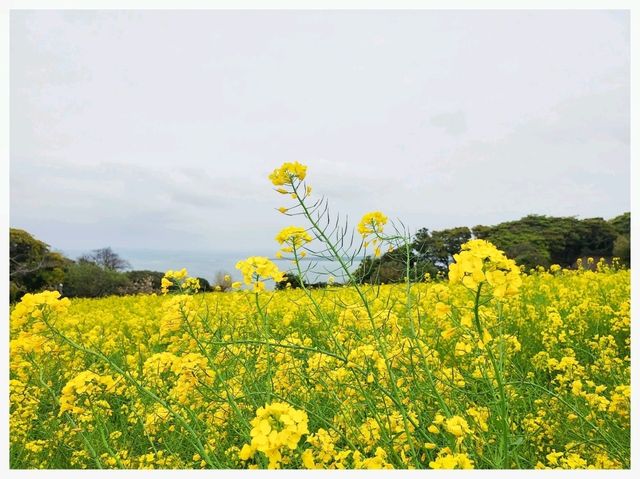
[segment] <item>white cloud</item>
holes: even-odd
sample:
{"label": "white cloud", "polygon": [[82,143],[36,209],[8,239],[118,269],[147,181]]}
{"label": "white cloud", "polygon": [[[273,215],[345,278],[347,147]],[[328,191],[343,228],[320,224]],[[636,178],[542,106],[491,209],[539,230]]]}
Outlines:
{"label": "white cloud", "polygon": [[334,208],[355,219],[370,209],[381,209],[415,228],[496,223],[534,212],[559,215],[610,216],[629,209],[629,14],[591,11],[250,12],[234,11],[179,12],[53,11],[14,11],[11,16],[11,225],[28,229],[58,248],[89,248],[111,245],[173,249],[269,249],[278,229],[292,221],[273,212],[285,199],[274,193],[265,176],[283,161],[299,160],[309,165],[309,179],[316,195],[326,195]]}

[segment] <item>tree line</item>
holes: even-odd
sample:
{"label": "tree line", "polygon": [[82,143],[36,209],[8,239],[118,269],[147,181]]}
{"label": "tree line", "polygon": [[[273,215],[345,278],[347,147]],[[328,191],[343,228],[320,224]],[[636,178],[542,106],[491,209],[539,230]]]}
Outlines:
{"label": "tree line", "polygon": [[[548,267],[553,263],[567,268],[574,266],[579,258],[589,257],[610,259],[617,256],[623,264],[630,265],[630,212],[608,220],[600,218],[577,219],[573,217],[558,217],[530,215],[515,221],[504,222],[493,226],[458,227],[432,231],[427,228],[419,229],[411,242],[408,260],[411,278],[416,281],[423,280],[427,273],[432,277],[444,274],[463,243],[473,238],[487,239],[525,268]],[[130,270],[131,265],[109,247],[98,249],[72,260],[55,251],[51,251],[50,246],[24,230],[10,228],[10,301],[18,301],[25,293],[57,288],[68,297],[98,297],[102,296],[160,292],[163,272],[143,270]],[[377,283],[403,282],[407,272],[407,251],[394,249],[378,258],[366,257],[354,272],[354,277],[358,282]],[[227,273],[218,271],[212,283],[203,278],[198,278],[203,291],[225,291],[231,289],[231,279]],[[286,279],[276,286],[277,289],[301,287],[296,275],[287,275]],[[325,287],[326,283],[316,283],[306,287]]]}
{"label": "tree line", "polygon": [[[22,229],[10,228],[10,302],[17,301],[26,293],[57,289],[66,297],[99,297],[113,295],[160,293],[163,272],[144,270],[131,270],[131,264],[121,257],[109,247],[94,250],[79,257],[75,260],[66,257],[59,252],[51,251],[50,246]],[[224,272],[216,272],[212,285],[206,278],[198,278],[202,291],[224,291],[231,288],[231,278]]]}
{"label": "tree line", "polygon": [[[574,267],[579,258],[589,257],[610,259],[617,256],[624,265],[630,265],[630,211],[609,220],[597,218],[578,219],[574,217],[555,217],[539,215],[529,215],[518,220],[501,223],[493,226],[457,227],[434,231],[424,228],[417,231],[411,243],[408,257],[410,274],[413,280],[421,280],[427,273],[432,277],[445,273],[462,244],[473,238],[488,240],[521,265],[528,269],[540,266],[547,268],[554,263],[564,267]],[[387,253],[378,258],[366,257],[355,271],[354,276],[359,282],[376,283],[390,283],[403,281],[407,274],[407,250],[396,250]]]}

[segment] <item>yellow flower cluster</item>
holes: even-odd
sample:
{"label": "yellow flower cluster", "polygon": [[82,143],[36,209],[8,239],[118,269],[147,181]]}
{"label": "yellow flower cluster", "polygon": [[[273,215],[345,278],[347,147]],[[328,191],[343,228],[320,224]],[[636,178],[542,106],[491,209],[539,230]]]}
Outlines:
{"label": "yellow flower cluster", "polygon": [[306,442],[312,446],[304,451],[301,455],[301,459],[305,468],[310,469],[345,469],[349,466],[346,463],[351,454],[351,451],[340,451],[336,449],[336,444],[339,440],[339,436],[334,431],[330,431],[320,428],[317,432],[308,436]]}
{"label": "yellow flower cluster", "polygon": [[112,414],[110,405],[106,398],[105,394],[122,394],[125,388],[124,381],[115,379],[110,375],[100,375],[88,370],[80,373],[70,380],[67,383],[62,389],[60,399],[60,405],[59,416],[67,412],[77,417],[80,422],[89,422],[94,420],[94,416],[99,410],[99,414],[108,416]]}
{"label": "yellow flower cluster", "polygon": [[306,412],[295,409],[286,403],[275,402],[258,409],[255,417],[251,422],[252,428],[250,433],[252,438],[250,444],[245,444],[239,454],[241,460],[246,461],[253,457],[257,451],[264,453],[269,461],[268,467],[271,469],[279,467],[285,450],[294,450],[303,435],[308,434],[308,418]]}
{"label": "yellow flower cluster", "polygon": [[185,294],[177,294],[170,297],[165,303],[160,321],[160,336],[167,337],[181,330],[185,323],[191,320],[193,316],[194,304],[193,297]]}
{"label": "yellow flower cluster", "polygon": [[369,241],[365,242],[365,247],[371,243],[374,248],[374,256],[379,257],[381,253],[380,247],[381,241],[379,235],[383,233],[384,225],[387,223],[388,219],[385,215],[378,211],[368,213],[363,216],[357,227],[358,232],[365,238],[371,235],[375,235],[375,237]]}
{"label": "yellow flower cluster", "polygon": [[312,187],[305,184],[302,189],[302,182],[306,177],[307,166],[297,162],[286,162],[276,169],[268,176],[273,185],[277,187],[276,191],[281,194],[288,195],[293,199],[298,201],[300,204],[290,207],[282,206],[276,209],[283,214],[290,214],[290,210],[294,209],[302,205],[304,210],[304,201],[311,195]]}
{"label": "yellow flower cluster", "polygon": [[23,328],[25,324],[31,319],[37,319],[42,317],[43,313],[50,312],[61,314],[65,312],[70,304],[69,298],[64,298],[60,299],[61,294],[57,291],[45,291],[37,294],[28,293],[23,296],[20,302],[15,307],[11,314],[11,324],[14,329],[18,329]]}
{"label": "yellow flower cluster", "polygon": [[354,468],[359,469],[393,469],[393,465],[387,461],[387,453],[383,448],[377,447],[373,457],[365,457],[358,451],[353,452],[353,458]]}
{"label": "yellow flower cluster", "polygon": [[505,254],[488,241],[479,239],[474,239],[463,244],[460,253],[454,255],[455,262],[449,266],[449,281],[453,284],[460,282],[468,288],[475,291],[479,285],[486,283],[492,287],[493,297],[502,298],[517,294],[522,282],[520,275],[520,269],[513,260],[507,258]]}
{"label": "yellow flower cluster", "polygon": [[463,418],[459,416],[453,416],[445,421],[447,431],[449,432],[458,438],[462,437],[472,432],[469,428],[467,421]]}
{"label": "yellow flower cluster", "polygon": [[245,285],[252,285],[255,291],[261,291],[265,289],[264,280],[271,279],[276,282],[280,282],[284,279],[284,275],[273,262],[266,257],[254,256],[237,262],[235,267],[242,273]]}
{"label": "yellow flower cluster", "polygon": [[[560,274],[542,271],[522,275],[519,293],[497,302],[483,300],[477,313],[485,329],[481,335],[472,329],[472,302],[465,285],[436,280],[412,285],[412,301],[420,311],[408,309],[405,284],[362,288],[371,312],[370,318],[354,287],[310,291],[311,298],[299,289],[262,293],[262,314],[267,314],[271,328],[268,342],[264,339],[260,312],[244,293],[122,297],[64,300],[51,293],[39,302],[30,297],[13,308],[11,317],[10,408],[11,447],[20,452],[12,460],[16,466],[43,468],[85,468],[102,467],[125,468],[268,467],[345,469],[372,467],[376,468],[517,467],[516,462],[499,463],[500,411],[490,390],[498,384],[487,351],[500,361],[510,407],[509,442],[519,441],[520,467],[622,468],[629,458],[630,410],[630,271],[562,270]],[[257,418],[247,425],[245,417],[253,417],[268,384],[273,394],[301,405],[287,408],[310,411],[306,429],[278,419],[276,413],[259,413],[270,425],[269,433]],[[139,384],[135,386],[99,358],[79,352],[50,332],[42,318],[75,342],[111,358]],[[397,389],[404,400],[392,403],[386,394]],[[193,448],[192,428],[203,447]],[[291,450],[280,433],[291,440],[300,435]],[[73,451],[65,457],[50,453],[61,449]],[[438,394],[449,409],[443,410]]]}
{"label": "yellow flower cluster", "polygon": [[387,223],[388,219],[385,215],[378,211],[374,211],[366,214],[362,217],[359,223],[357,228],[359,233],[364,237],[373,234],[379,234],[383,232],[384,225]]}
{"label": "yellow flower cluster", "polygon": [[[237,263],[246,284],[263,293],[250,296],[242,292],[193,295],[200,285],[183,270],[167,272],[162,282],[164,296],[146,295],[68,301],[52,291],[28,296],[12,308],[10,330],[10,424],[11,466],[15,468],[190,468],[459,469],[482,468],[628,468],[630,463],[630,271],[591,260],[589,269],[537,268],[526,275],[497,248],[484,240],[471,240],[454,257],[447,282],[441,274],[424,282],[389,285],[350,284],[342,288],[265,290],[266,280],[282,281],[284,274],[266,257],[251,257]],[[301,190],[307,167],[287,162],[270,177],[279,192],[293,194],[299,214],[309,216],[304,201],[311,189]],[[382,236],[388,218],[378,211],[365,215],[358,226],[366,248],[371,241],[378,256],[383,241],[399,248],[403,235]],[[286,253],[306,246],[313,238],[307,229],[293,226],[283,229],[276,238]],[[320,225],[311,220],[317,241],[327,242]]]}
{"label": "yellow flower cluster", "polygon": [[196,294],[200,289],[200,283],[197,278],[187,277],[188,273],[185,267],[184,269],[177,271],[170,270],[166,272],[161,281],[161,290],[164,295],[171,291],[187,294]]}
{"label": "yellow flower cluster", "polygon": [[300,248],[312,241],[312,238],[308,231],[301,227],[294,226],[290,226],[282,229],[275,238],[278,243],[282,245],[284,244],[288,245],[281,248],[281,252],[290,253],[295,251],[300,257],[304,257],[307,253],[304,251],[299,251]]}
{"label": "yellow flower cluster", "polygon": [[273,171],[269,176],[269,178],[274,186],[292,185],[295,179],[304,180],[306,176],[307,166],[299,163],[300,162],[285,162],[278,168]]}
{"label": "yellow flower cluster", "polygon": [[430,462],[429,465],[432,469],[474,469],[474,462],[470,459],[466,453],[452,453],[447,447],[440,451],[440,452],[435,460]]}
{"label": "yellow flower cluster", "polygon": [[[167,352],[153,354],[143,364],[143,375],[147,383],[155,388],[166,390],[169,396],[181,404],[186,405],[203,399],[198,389],[211,385],[215,378],[215,373],[209,366],[207,358],[198,353],[188,353],[180,356]],[[153,412],[157,415],[157,411]]]}

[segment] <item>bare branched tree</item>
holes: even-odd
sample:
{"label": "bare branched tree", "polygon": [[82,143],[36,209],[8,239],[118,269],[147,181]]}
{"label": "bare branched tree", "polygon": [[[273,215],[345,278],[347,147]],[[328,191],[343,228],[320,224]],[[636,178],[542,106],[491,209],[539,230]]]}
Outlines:
{"label": "bare branched tree", "polygon": [[213,286],[214,291],[220,291],[224,292],[231,289],[233,281],[232,277],[228,272],[224,271],[217,271],[214,277]]}
{"label": "bare branched tree", "polygon": [[85,254],[78,258],[78,262],[89,262],[94,263],[104,269],[114,271],[121,271],[132,267],[127,260],[122,258],[109,247],[94,250],[89,254]]}

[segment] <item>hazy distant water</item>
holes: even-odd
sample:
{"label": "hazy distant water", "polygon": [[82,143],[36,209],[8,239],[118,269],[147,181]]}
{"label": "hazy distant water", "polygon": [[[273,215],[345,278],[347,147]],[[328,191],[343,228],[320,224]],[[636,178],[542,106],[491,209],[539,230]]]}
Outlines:
{"label": "hazy distant water", "polygon": [[[290,260],[284,260],[273,258],[273,253],[251,251],[241,252],[174,251],[113,248],[115,252],[128,261],[134,270],[150,270],[163,272],[171,269],[175,270],[183,268],[187,268],[189,275],[205,278],[211,282],[218,271],[222,271],[230,274],[234,280],[241,280],[240,272],[235,268],[235,263],[250,256],[266,256],[276,263],[282,271],[292,270],[294,266]],[[309,267],[313,269],[305,275],[308,282],[326,281],[330,274],[334,276],[337,282],[345,281],[344,275],[340,273],[338,261],[320,261],[316,259],[306,259],[301,262],[304,270]],[[62,251],[65,256],[74,259],[89,251],[83,250],[69,250]],[[360,263],[361,258],[352,263],[351,271],[355,270]]]}

